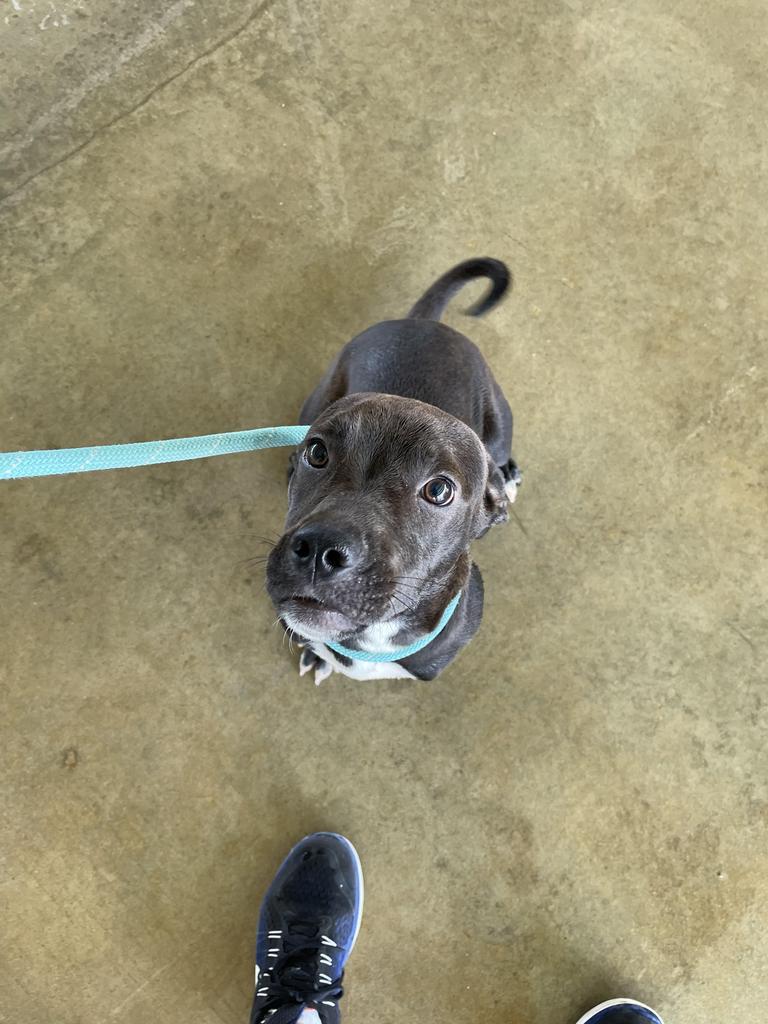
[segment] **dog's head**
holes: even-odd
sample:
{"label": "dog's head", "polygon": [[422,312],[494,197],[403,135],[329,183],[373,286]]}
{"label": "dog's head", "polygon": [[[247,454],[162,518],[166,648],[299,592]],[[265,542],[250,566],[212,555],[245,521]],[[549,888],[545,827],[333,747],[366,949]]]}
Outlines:
{"label": "dog's head", "polygon": [[289,485],[289,509],[284,533],[267,560],[267,589],[285,624],[306,639],[338,641],[362,635],[368,628],[381,626],[390,636],[404,628],[432,629],[444,606],[439,597],[464,585],[469,569],[468,548],[471,541],[508,516],[503,477],[475,432],[459,420],[437,408],[415,400],[380,394],[357,394],[336,401],[312,425],[303,446],[295,453]]}

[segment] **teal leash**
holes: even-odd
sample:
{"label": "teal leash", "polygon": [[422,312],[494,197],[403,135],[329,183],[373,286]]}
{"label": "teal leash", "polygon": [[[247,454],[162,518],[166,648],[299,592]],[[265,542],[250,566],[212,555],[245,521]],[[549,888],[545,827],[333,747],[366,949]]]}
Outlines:
{"label": "teal leash", "polygon": [[308,426],[282,426],[158,441],[62,449],[0,453],[0,479],[17,479],[104,470],[131,468],[297,445],[304,441]]}
{"label": "teal leash", "polygon": [[[0,453],[0,480],[8,480],[117,469],[133,468],[290,446],[295,447],[305,439],[309,427],[300,425],[259,428],[249,430],[158,441],[73,448]],[[410,645],[388,653],[375,653],[356,651],[339,644],[325,643],[334,652],[354,660],[374,663],[399,661],[421,651],[442,632],[455,612],[461,597],[460,591],[448,605],[434,630]]]}

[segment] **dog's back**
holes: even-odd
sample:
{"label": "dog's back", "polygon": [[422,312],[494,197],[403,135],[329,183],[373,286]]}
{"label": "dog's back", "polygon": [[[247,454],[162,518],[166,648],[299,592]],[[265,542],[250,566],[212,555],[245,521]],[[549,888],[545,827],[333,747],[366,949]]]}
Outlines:
{"label": "dog's back", "polygon": [[438,321],[450,299],[470,280],[489,277],[491,285],[487,293],[465,313],[474,317],[482,316],[499,302],[510,286],[511,275],[503,262],[489,258],[476,258],[461,263],[439,278],[414,305],[405,319],[380,322],[367,329],[346,344],[302,409],[300,422],[311,423],[333,402],[347,395],[365,392],[375,392],[416,399],[437,407],[461,420],[478,433],[498,465],[504,465],[510,457],[512,419],[508,404],[481,352],[466,336]]}

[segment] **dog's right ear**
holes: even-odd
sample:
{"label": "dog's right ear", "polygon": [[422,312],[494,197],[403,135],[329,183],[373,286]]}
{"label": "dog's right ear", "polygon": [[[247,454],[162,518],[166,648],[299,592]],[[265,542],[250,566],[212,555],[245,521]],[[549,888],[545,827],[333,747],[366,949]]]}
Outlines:
{"label": "dog's right ear", "polygon": [[487,459],[487,477],[485,489],[481,505],[478,514],[478,520],[476,526],[475,539],[483,536],[492,526],[507,521],[509,517],[508,507],[509,503],[507,493],[505,489],[505,479],[500,469],[493,461],[489,455]]}

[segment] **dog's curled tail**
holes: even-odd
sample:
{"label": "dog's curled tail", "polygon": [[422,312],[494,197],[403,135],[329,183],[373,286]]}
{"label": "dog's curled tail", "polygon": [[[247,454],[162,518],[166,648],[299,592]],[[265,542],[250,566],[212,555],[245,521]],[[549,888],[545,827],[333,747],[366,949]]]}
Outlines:
{"label": "dog's curled tail", "polygon": [[407,314],[408,318],[439,320],[451,298],[469,281],[482,277],[490,279],[491,287],[477,302],[465,311],[467,315],[478,317],[483,315],[496,305],[504,295],[512,281],[510,272],[504,263],[496,259],[484,257],[466,260],[445,273],[428,289]]}

